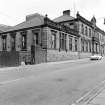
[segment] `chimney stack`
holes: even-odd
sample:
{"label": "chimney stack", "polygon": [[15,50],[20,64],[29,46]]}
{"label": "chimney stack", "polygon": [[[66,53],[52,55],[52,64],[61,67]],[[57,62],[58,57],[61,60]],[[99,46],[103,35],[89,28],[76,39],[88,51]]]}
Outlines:
{"label": "chimney stack", "polygon": [[65,10],[64,12],[63,10],[63,15],[66,15],[70,16],[70,10]]}

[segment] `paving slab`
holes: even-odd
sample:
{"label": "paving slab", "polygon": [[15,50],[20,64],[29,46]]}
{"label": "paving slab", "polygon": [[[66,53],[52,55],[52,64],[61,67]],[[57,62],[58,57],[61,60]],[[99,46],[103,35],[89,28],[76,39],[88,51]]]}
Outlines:
{"label": "paving slab", "polygon": [[73,104],[70,105],[105,105],[105,80],[103,81],[98,85],[86,94],[78,100]]}
{"label": "paving slab", "polygon": [[90,102],[89,103],[89,104],[98,105],[105,105],[105,98],[95,98]]}
{"label": "paving slab", "polygon": [[99,98],[105,98],[105,92],[103,91],[96,97]]}

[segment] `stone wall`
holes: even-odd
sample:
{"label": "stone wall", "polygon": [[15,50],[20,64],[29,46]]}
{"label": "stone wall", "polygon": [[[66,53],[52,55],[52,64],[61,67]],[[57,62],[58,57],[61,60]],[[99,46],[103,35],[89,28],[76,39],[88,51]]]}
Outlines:
{"label": "stone wall", "polygon": [[8,52],[6,51],[0,51],[0,67],[4,67],[13,66],[18,66],[19,64],[19,52],[13,51]]}
{"label": "stone wall", "polygon": [[66,53],[66,51],[52,50],[47,50],[47,62],[54,61],[58,61],[67,60],[78,59],[78,53],[76,52],[67,51]]}
{"label": "stone wall", "polygon": [[88,58],[93,54],[91,53],[87,53],[81,52],[80,54],[80,58]]}
{"label": "stone wall", "polygon": [[46,62],[47,58],[46,60],[47,56],[46,49],[42,49],[41,47],[37,46],[36,45],[35,52],[35,64],[37,64],[41,63]]}
{"label": "stone wall", "polygon": [[27,63],[31,63],[31,52],[29,51],[20,51],[19,54],[19,63],[20,65],[22,61],[26,62]]}
{"label": "stone wall", "polygon": [[89,58],[91,55],[91,53],[83,53],[68,51],[67,52],[65,51],[54,50],[50,49],[52,50],[48,49],[47,52],[47,62],[56,61],[70,60],[76,59]]}

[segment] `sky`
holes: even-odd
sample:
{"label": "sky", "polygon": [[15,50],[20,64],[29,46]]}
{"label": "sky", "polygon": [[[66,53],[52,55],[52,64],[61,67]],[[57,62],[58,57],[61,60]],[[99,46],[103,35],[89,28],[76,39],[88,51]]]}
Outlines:
{"label": "sky", "polygon": [[35,13],[39,13],[43,15],[45,15],[47,14],[50,19],[53,19],[57,17],[62,15],[63,10],[68,10],[68,8],[71,12],[71,16],[75,16],[78,10],[80,14],[81,15],[87,19],[87,20],[91,20],[92,17],[95,16],[97,21],[97,26],[98,26],[104,30],[105,30],[105,25],[103,24],[104,22],[105,14],[104,9],[105,11],[105,0],[0,0],[0,24],[11,25],[13,25],[12,26],[20,23],[24,21],[25,21],[26,14],[27,15]]}

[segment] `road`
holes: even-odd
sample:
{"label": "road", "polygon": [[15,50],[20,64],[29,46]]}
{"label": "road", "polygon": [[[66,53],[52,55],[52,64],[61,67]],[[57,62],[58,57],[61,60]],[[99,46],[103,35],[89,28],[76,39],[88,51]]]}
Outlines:
{"label": "road", "polygon": [[31,66],[26,66],[20,67],[10,70],[5,70],[0,71],[0,104],[3,105],[69,105],[77,100],[88,92],[102,81],[105,79],[105,58],[103,59],[98,61],[94,61],[86,60],[74,62],[58,63],[59,64],[54,63],[48,64],[43,64]]}

